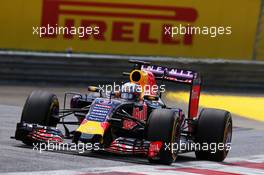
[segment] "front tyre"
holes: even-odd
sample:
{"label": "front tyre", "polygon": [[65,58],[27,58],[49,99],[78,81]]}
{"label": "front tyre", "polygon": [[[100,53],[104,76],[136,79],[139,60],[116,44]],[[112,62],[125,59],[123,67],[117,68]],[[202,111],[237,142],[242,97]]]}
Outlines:
{"label": "front tyre", "polygon": [[[151,158],[153,157],[149,157],[149,161],[152,163],[156,163],[165,164],[169,165],[175,161],[177,156],[179,144],[180,136],[180,124],[178,112],[168,109],[156,109],[150,114],[147,125],[147,137],[148,141],[154,142],[157,141],[161,141],[162,145],[159,153],[157,157]],[[177,147],[175,149],[175,143]]]}
{"label": "front tyre", "polygon": [[[226,157],[228,153],[231,148],[232,130],[232,119],[231,115],[228,111],[216,109],[212,109],[208,108],[202,110],[199,117],[195,136],[195,140],[200,146],[199,150],[195,150],[196,158],[199,159],[204,160],[219,161],[223,161]],[[203,150],[202,147],[206,144],[209,149]]]}
{"label": "front tyre", "polygon": [[28,97],[23,108],[21,119],[21,123],[22,122],[33,124],[38,124],[44,126],[51,126],[56,127],[56,126],[59,121],[58,114],[59,116],[59,102],[57,96],[51,93],[43,91],[33,91]]}
{"label": "front tyre", "polygon": [[24,143],[31,146],[34,142],[28,135],[30,131],[29,130],[24,128],[23,123],[32,124],[37,124],[43,126],[49,126],[56,127],[56,126],[59,121],[59,104],[57,96],[48,92],[40,91],[33,91],[28,97],[23,108],[21,119],[20,123],[17,124],[17,130],[16,128],[15,138],[22,141]]}

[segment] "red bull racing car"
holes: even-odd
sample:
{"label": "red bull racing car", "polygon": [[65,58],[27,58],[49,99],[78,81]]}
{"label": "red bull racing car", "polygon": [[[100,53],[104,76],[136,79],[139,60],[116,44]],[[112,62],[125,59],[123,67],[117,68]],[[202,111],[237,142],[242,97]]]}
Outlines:
{"label": "red bull racing car", "polygon": [[[129,76],[129,82],[125,83],[118,90],[114,90],[107,94],[102,88],[89,86],[87,94],[71,93],[73,92],[65,93],[63,109],[59,109],[59,102],[57,96],[51,93],[40,91],[33,91],[26,101],[22,113],[21,120],[17,125],[15,135],[15,139],[19,140],[28,145],[51,142],[56,143],[61,143],[69,138],[73,144],[86,143],[91,143],[97,146],[92,151],[104,151],[125,154],[135,154],[145,155],[151,163],[170,164],[176,160],[178,154],[181,153],[194,151],[198,159],[217,161],[223,161],[226,157],[230,147],[232,135],[232,120],[231,115],[228,111],[208,108],[202,110],[198,115],[198,111],[201,81],[198,73],[193,71],[179,69],[153,65],[147,62],[141,61],[131,60],[134,66],[130,73],[122,73]],[[181,108],[172,108],[166,105],[161,97],[162,93],[156,83],[161,79],[161,84],[166,81],[184,84],[190,87],[190,94],[188,110],[186,114]],[[60,123],[64,128],[65,132],[60,131],[56,126]],[[69,116],[73,116],[78,119],[74,121],[65,120]],[[77,128],[70,132],[69,125],[76,125]],[[65,104],[69,96],[71,97],[69,107]]]}

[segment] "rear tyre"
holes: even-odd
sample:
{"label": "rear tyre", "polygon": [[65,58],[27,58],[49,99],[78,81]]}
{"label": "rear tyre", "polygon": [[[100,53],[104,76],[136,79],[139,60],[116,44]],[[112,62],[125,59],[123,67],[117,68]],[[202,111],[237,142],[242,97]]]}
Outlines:
{"label": "rear tyre", "polygon": [[231,115],[228,111],[216,109],[203,109],[200,114],[197,127],[195,138],[196,143],[199,143],[201,147],[202,146],[206,144],[210,149],[205,149],[207,150],[200,149],[196,151],[195,150],[196,157],[197,159],[204,160],[219,161],[223,161],[226,157],[228,153],[231,148],[232,130],[232,119]]}
{"label": "rear tyre", "polygon": [[42,125],[45,126],[51,126],[56,127],[56,126],[59,121],[58,114],[59,116],[59,102],[57,96],[51,93],[43,91],[33,91],[29,96],[26,101],[22,111],[21,122],[36,124]]}
{"label": "rear tyre", "polygon": [[[162,141],[162,144],[163,143],[158,156],[154,158],[149,158],[149,162],[153,163],[157,163],[169,165],[175,161],[177,156],[180,137],[180,125],[178,113],[172,110],[168,109],[156,109],[150,114],[147,125],[147,139],[150,141]],[[176,143],[177,147],[175,149],[175,145]],[[166,146],[166,145],[170,145],[171,146]]]}

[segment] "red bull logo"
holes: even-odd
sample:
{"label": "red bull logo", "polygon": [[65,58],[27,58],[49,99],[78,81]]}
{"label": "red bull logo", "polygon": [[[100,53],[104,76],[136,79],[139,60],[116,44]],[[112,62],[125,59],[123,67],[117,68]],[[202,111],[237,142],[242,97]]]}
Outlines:
{"label": "red bull logo", "polygon": [[[147,119],[147,105],[144,103],[143,105],[139,107],[135,107],[133,108],[133,112],[132,116],[137,119],[144,121]],[[123,128],[126,129],[131,129],[137,125],[136,123],[130,120],[124,120],[123,124]]]}

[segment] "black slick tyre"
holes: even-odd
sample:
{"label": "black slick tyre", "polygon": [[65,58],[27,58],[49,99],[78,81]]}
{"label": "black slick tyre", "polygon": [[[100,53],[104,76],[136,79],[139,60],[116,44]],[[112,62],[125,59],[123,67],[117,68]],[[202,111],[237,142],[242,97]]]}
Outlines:
{"label": "black slick tyre", "polygon": [[162,141],[163,143],[159,154],[157,159],[149,158],[150,163],[156,163],[169,165],[170,164],[176,160],[178,149],[174,147],[175,144],[179,144],[180,136],[180,125],[178,112],[173,110],[167,109],[155,109],[150,115],[147,124],[147,139],[150,141]]}
{"label": "black slick tyre", "polygon": [[21,122],[29,123],[33,124],[37,124],[45,126],[51,126],[56,127],[56,126],[59,121],[58,115],[59,113],[59,102],[57,96],[51,93],[43,91],[33,91],[28,97],[24,105],[21,118]]}
{"label": "black slick tyre", "polygon": [[[232,119],[231,115],[228,111],[216,109],[207,108],[202,110],[199,116],[198,122],[197,125],[195,137],[195,142],[199,144],[199,149],[195,151],[196,157],[197,159],[204,160],[219,161],[223,161],[226,157],[231,147],[232,131]],[[208,149],[207,150],[201,149],[205,146],[203,145],[207,145]]]}

